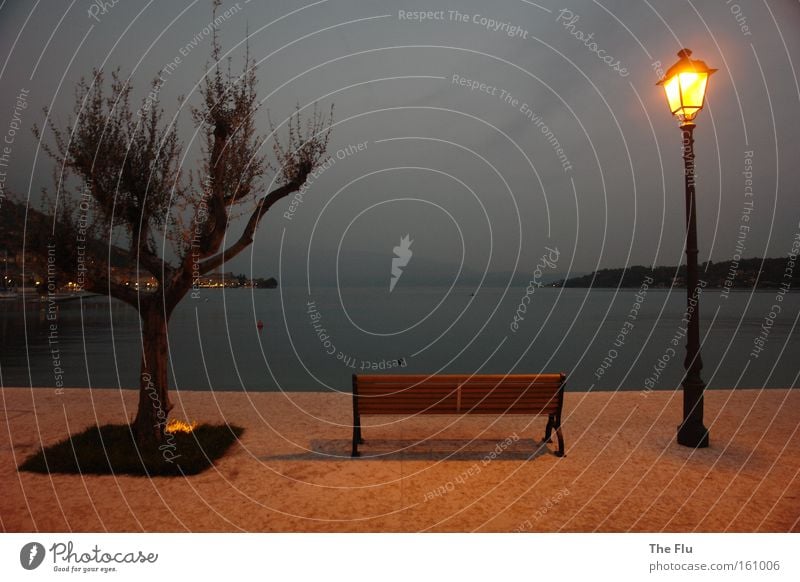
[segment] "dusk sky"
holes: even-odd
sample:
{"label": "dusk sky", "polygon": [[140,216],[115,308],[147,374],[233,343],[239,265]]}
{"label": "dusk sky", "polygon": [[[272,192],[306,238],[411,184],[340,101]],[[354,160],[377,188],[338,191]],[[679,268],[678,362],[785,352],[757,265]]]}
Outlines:
{"label": "dusk sky", "polygon": [[[323,0],[315,2],[240,2],[221,6],[220,36],[238,70],[248,29],[251,55],[258,61],[259,95],[266,101],[257,125],[268,134],[267,107],[278,124],[298,105],[335,106],[335,125],[329,152],[335,161],[315,178],[291,214],[287,199],[263,221],[254,246],[225,269],[267,277],[277,272],[278,249],[283,238],[285,263],[303,264],[310,242],[311,262],[372,252],[390,257],[401,236],[409,234],[417,257],[452,265],[461,262],[475,270],[531,272],[547,246],[560,250],[559,272],[582,272],[634,264],[674,265],[683,261],[684,213],[681,134],[656,83],[684,46],[719,72],[711,77],[706,106],[697,119],[696,141],[700,260],[729,261],[742,239],[745,256],[786,256],[800,227],[800,90],[794,62],[800,57],[800,3],[793,1],[759,2],[589,1],[419,2]],[[6,0],[0,4],[0,133],[7,134],[20,93],[26,97],[11,150],[5,188],[37,202],[41,187],[52,188],[52,162],[38,147],[30,128],[44,123],[43,106],[52,107],[54,121],[63,127],[73,108],[73,85],[94,68],[120,69],[133,85],[137,101],[146,95],[152,77],[164,76],[159,96],[168,118],[177,114],[186,149],[185,169],[195,169],[199,145],[187,110],[179,110],[178,96],[197,102],[196,88],[210,53],[211,0],[176,2],[68,2]],[[745,197],[745,171],[752,169],[753,197]],[[752,200],[751,219],[743,223],[743,208]],[[414,11],[431,11],[421,23]]]}

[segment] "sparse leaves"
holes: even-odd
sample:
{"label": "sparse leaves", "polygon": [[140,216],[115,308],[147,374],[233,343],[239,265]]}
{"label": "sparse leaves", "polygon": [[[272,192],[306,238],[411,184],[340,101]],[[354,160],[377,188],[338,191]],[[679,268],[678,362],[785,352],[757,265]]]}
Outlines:
{"label": "sparse leaves", "polygon": [[273,135],[273,150],[275,159],[278,165],[279,183],[283,185],[293,184],[300,188],[311,172],[325,161],[333,120],[333,105],[327,117],[319,110],[315,102],[312,114],[304,126],[301,116],[301,108],[297,104],[295,113],[287,119],[288,137],[288,142],[285,147],[280,140],[278,133],[270,118],[270,128]]}

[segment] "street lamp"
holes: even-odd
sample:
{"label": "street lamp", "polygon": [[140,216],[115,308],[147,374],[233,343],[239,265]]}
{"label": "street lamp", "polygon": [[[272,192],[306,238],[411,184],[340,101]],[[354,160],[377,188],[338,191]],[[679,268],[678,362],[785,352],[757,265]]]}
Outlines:
{"label": "street lamp", "polygon": [[682,49],[678,54],[680,60],[669,69],[662,80],[657,83],[664,88],[671,113],[679,120],[682,133],[683,155],[685,170],[686,226],[687,286],[687,307],[688,333],[684,366],[686,371],[683,381],[683,419],[678,428],[677,442],[682,445],[697,448],[706,448],[709,442],[709,433],[703,422],[703,393],[705,385],[701,377],[702,361],[700,352],[699,309],[699,284],[697,258],[698,254],[697,241],[695,188],[695,170],[693,144],[694,119],[703,106],[709,76],[717,70],[708,67],[703,61],[690,59],[691,53],[690,49]]}

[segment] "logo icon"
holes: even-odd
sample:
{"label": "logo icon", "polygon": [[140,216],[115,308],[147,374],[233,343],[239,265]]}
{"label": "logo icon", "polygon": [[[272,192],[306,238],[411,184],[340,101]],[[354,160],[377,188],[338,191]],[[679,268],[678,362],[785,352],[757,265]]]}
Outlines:
{"label": "logo icon", "polygon": [[413,242],[408,233],[400,239],[400,245],[394,247],[393,251],[396,256],[392,260],[391,275],[389,289],[391,293],[402,275],[402,268],[407,266],[413,254],[410,247]]}
{"label": "logo icon", "polygon": [[23,568],[27,570],[33,570],[40,566],[45,557],[45,549],[43,545],[37,542],[30,542],[23,546],[20,552],[20,562]]}

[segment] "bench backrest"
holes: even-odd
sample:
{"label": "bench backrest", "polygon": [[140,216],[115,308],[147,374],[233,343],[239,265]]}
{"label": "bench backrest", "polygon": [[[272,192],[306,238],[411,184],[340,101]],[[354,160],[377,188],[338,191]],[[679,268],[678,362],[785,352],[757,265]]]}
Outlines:
{"label": "bench backrest", "polygon": [[556,414],[562,409],[565,374],[463,375],[454,374],[432,375],[387,375],[353,375],[353,387],[354,403],[358,414],[368,415],[411,414]]}

